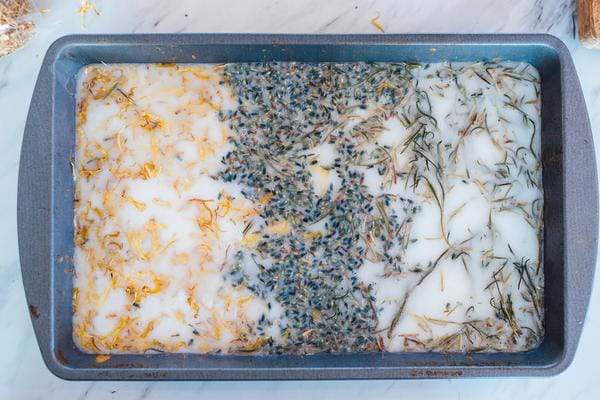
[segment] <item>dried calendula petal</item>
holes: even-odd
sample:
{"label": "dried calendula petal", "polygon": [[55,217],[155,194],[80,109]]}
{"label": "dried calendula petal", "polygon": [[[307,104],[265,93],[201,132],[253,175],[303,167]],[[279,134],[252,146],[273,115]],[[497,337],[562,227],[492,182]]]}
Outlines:
{"label": "dried calendula petal", "polygon": [[158,116],[146,111],[140,112],[139,126],[143,128],[148,131],[152,131],[163,126],[163,121]]}
{"label": "dried calendula petal", "polygon": [[94,359],[95,362],[99,364],[107,362],[111,357],[110,355],[97,355]]}
{"label": "dried calendula petal", "polygon": [[160,167],[158,166],[153,162],[148,162],[144,163],[141,170],[140,171],[140,176],[144,179],[146,180],[151,179],[155,177],[159,174],[160,170]]}

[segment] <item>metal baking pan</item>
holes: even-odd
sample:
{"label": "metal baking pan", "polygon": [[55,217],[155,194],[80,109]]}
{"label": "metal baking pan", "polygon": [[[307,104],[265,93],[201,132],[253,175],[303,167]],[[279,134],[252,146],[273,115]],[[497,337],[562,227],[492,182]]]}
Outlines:
{"label": "metal baking pan", "polygon": [[[302,35],[167,34],[163,35],[100,35],[63,37],[52,45],[45,56],[33,95],[23,139],[18,188],[18,233],[22,274],[32,321],[44,361],[54,374],[65,379],[168,379],[227,380],[269,379],[354,379],[553,375],[563,371],[573,359],[581,332],[590,295],[596,258],[598,222],[598,201],[596,168],[591,131],[581,90],[572,61],[564,44],[556,38],[546,35]],[[227,356],[170,354],[148,355],[114,355],[106,363],[97,363],[94,356],[80,352],[72,341],[71,307],[73,236],[73,180],[70,163],[74,155],[75,135],[75,76],[82,66],[91,63],[153,63],[158,62],[203,63],[270,61],[338,62],[351,61],[471,61],[497,58],[529,62],[539,69],[542,79],[542,145],[544,200],[545,335],[540,346],[529,352],[482,354],[402,353],[322,354],[307,356]]]}

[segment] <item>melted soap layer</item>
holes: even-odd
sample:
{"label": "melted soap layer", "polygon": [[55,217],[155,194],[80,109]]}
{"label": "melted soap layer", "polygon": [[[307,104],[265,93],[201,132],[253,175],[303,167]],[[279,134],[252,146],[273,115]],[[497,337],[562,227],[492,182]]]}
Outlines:
{"label": "melted soap layer", "polygon": [[387,64],[321,64],[289,63],[198,65],[115,64],[86,66],[78,79],[75,223],[74,338],[79,347],[90,353],[136,353],[150,351],[214,353],[309,353],[328,351],[519,351],[535,347],[543,335],[543,271],[541,267],[542,201],[540,150],[540,82],[536,69],[524,63],[496,62],[491,63]]}

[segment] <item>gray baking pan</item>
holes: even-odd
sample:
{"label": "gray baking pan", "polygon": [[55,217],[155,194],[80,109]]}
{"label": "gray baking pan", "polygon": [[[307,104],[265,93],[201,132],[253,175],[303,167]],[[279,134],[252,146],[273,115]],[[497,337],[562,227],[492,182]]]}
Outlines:
{"label": "gray baking pan", "polygon": [[[307,35],[167,34],[163,35],[116,35],[67,36],[54,43],[47,52],[34,91],[23,139],[18,190],[18,232],[22,273],[30,314],[44,361],[54,374],[67,379],[188,379],[209,380],[284,379],[357,379],[539,375],[552,375],[563,371],[573,359],[581,332],[590,295],[597,251],[598,203],[596,168],[591,131],[581,90],[568,50],[557,38],[545,35]],[[74,155],[75,133],[75,76],[82,66],[91,63],[148,63],[152,62],[209,63],[266,61],[342,62],[349,61],[471,61],[497,59],[529,62],[539,69],[542,79],[542,147],[544,194],[544,252],[546,333],[540,346],[529,352],[482,354],[401,353],[322,354],[309,356],[227,356],[170,354],[147,355],[115,355],[104,363],[95,363],[95,356],[79,352],[72,340],[71,307],[73,236],[73,181],[70,163]]]}

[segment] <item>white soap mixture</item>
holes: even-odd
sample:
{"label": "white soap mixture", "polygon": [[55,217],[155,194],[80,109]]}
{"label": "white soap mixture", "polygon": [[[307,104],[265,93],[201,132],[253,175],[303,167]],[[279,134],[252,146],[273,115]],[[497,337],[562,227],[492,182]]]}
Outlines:
{"label": "white soap mixture", "polygon": [[132,64],[88,65],[78,76],[75,177],[75,273],[73,295],[73,336],[78,347],[89,353],[193,352],[200,353],[311,353],[324,351],[522,351],[535,347],[543,336],[543,271],[541,267],[542,203],[540,147],[540,81],[536,70],[528,64],[507,62],[411,65],[354,64],[351,71],[341,63],[327,69],[299,63],[218,65]]}

